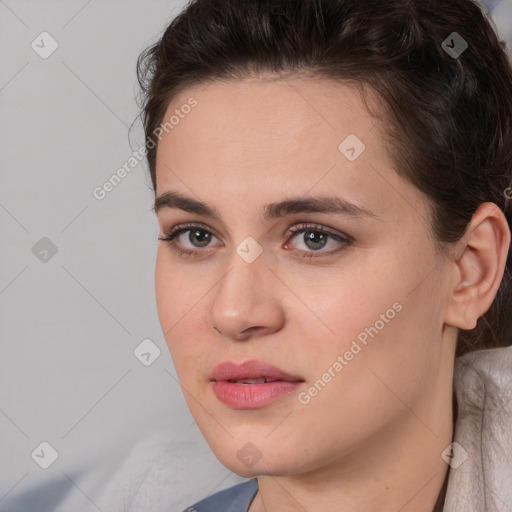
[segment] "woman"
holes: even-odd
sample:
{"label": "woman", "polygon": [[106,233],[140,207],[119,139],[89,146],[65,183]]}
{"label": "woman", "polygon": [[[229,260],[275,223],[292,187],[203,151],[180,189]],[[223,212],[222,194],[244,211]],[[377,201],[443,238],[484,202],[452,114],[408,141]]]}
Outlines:
{"label": "woman", "polygon": [[189,409],[216,457],[229,469],[252,480],[197,502],[189,511],[441,511],[503,511],[512,509],[511,440],[506,418],[510,418],[510,344],[511,278],[510,238],[512,185],[512,70],[503,47],[479,6],[471,0],[438,1],[328,0],[195,0],[174,19],[158,42],[140,56],[138,71],[144,93],[143,112],[147,154],[160,230],[156,269],[156,293],[159,318]]}

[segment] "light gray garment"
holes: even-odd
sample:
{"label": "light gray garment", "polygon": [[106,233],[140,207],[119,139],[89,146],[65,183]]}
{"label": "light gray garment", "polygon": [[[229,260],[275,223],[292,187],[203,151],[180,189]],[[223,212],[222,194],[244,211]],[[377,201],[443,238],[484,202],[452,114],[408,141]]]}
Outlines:
{"label": "light gray garment", "polygon": [[468,457],[459,467],[450,469],[446,500],[444,510],[448,512],[512,512],[512,347],[472,352],[457,360],[454,377],[456,394],[459,407],[459,415],[456,423],[454,440],[467,452]]}

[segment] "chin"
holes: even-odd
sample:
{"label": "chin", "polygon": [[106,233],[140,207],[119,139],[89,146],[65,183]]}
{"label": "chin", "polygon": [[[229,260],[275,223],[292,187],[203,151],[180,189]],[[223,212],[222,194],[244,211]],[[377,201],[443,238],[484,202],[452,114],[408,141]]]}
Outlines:
{"label": "chin", "polygon": [[[232,472],[244,477],[251,478],[262,475],[281,476],[297,473],[299,463],[297,450],[291,446],[287,447],[277,438],[273,441],[269,439],[265,440],[263,436],[235,436],[235,441],[230,436],[225,443],[207,440],[214,454],[221,463]],[[279,451],[279,446],[285,450]],[[253,443],[250,438],[255,439]],[[292,453],[287,452],[292,449]]]}
{"label": "chin", "polygon": [[250,478],[267,475],[276,477],[289,475],[295,472],[295,470],[289,468],[280,462],[274,461],[268,461],[265,463],[261,460],[250,467],[236,459],[223,460],[218,457],[220,461],[227,469],[243,477]]}

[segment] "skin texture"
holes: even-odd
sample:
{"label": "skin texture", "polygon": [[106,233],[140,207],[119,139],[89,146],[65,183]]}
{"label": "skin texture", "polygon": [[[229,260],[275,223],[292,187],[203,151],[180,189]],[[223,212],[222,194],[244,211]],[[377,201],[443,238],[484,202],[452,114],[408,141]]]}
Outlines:
{"label": "skin texture", "polygon": [[[440,455],[453,439],[452,384],[457,328],[471,329],[492,303],[503,274],[510,233],[502,212],[492,203],[481,205],[463,239],[438,255],[427,230],[428,206],[423,193],[397,175],[383,141],[380,124],[368,114],[355,90],[338,83],[303,78],[294,80],[217,82],[189,88],[171,102],[165,120],[193,95],[199,104],[159,142],[157,157],[157,196],[172,189],[218,208],[222,221],[168,207],[157,212],[161,236],[180,223],[201,223],[213,237],[204,246],[191,230],[178,236],[181,247],[201,254],[199,258],[179,256],[165,241],[159,241],[155,279],[158,316],[188,405],[197,424],[218,459],[231,470],[246,477],[258,476],[259,491],[249,512],[302,510],[327,512],[340,510],[421,512],[432,510],[449,467]],[[298,391],[256,410],[234,410],[220,402],[211,390],[211,369],[222,360],[241,362],[251,359],[265,361],[305,380]],[[332,194],[371,210],[378,218],[345,216],[320,213],[298,213],[264,221],[262,205],[295,196]],[[298,400],[298,392],[308,390],[348,349],[361,332],[373,325],[397,302],[402,309],[346,364],[306,406]],[[307,244],[307,232],[286,237],[287,229],[303,222],[354,238],[350,246],[329,238],[324,247]],[[350,134],[355,134],[367,147],[355,161],[349,161],[337,147]],[[251,264],[240,257],[235,248],[250,235],[264,250]],[[236,455],[243,446],[260,459],[250,466]],[[311,259],[301,258],[300,254],[319,256]]]}

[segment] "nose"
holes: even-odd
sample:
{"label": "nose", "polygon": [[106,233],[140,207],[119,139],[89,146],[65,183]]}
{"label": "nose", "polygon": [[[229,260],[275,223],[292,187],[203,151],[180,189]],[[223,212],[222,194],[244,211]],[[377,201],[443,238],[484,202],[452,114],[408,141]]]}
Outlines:
{"label": "nose", "polygon": [[254,261],[249,264],[235,253],[229,269],[212,292],[214,296],[208,319],[209,325],[222,336],[231,340],[242,341],[255,337],[273,333],[281,329],[285,318],[282,299],[286,289],[268,266],[262,254]]}

